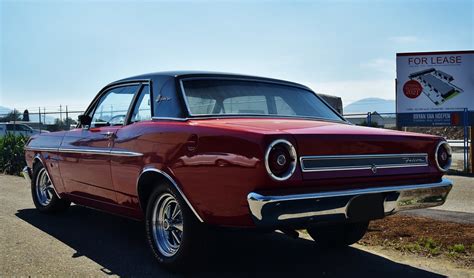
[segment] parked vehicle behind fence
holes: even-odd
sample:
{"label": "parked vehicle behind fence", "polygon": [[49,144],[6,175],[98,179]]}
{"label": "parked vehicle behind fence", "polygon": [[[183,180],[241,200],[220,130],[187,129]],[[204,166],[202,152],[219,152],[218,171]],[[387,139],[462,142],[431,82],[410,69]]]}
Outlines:
{"label": "parked vehicle behind fence", "polygon": [[49,132],[47,131],[41,131],[34,129],[29,126],[25,124],[4,123],[0,123],[0,137],[3,136],[8,133],[11,133],[15,135],[19,135],[30,136],[38,134],[42,132]]}
{"label": "parked vehicle behind fence", "polygon": [[[76,129],[33,136],[27,145],[25,154],[27,166],[24,170],[25,177],[29,178],[33,202],[39,211],[49,213],[67,210],[71,202],[144,221],[149,246],[159,262],[166,266],[175,268],[201,256],[209,227],[230,227],[265,231],[278,229],[293,235],[296,229],[306,229],[318,245],[333,247],[353,244],[363,237],[371,220],[382,218],[402,210],[439,206],[444,203],[453,183],[443,177],[451,163],[451,149],[444,139],[436,136],[357,126],[349,123],[309,88],[293,82],[243,75],[197,72],[165,72],[131,77],[111,83],[99,92],[84,114],[79,117],[79,124]],[[87,225],[87,219],[77,219]]]}

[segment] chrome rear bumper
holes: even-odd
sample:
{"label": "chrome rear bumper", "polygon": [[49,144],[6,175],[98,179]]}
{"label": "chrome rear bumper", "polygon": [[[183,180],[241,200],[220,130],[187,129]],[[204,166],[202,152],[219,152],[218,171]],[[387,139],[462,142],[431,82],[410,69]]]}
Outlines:
{"label": "chrome rear bumper", "polygon": [[[303,225],[310,222],[352,221],[363,220],[366,215],[368,220],[379,218],[404,210],[432,207],[442,205],[452,187],[452,181],[443,178],[440,182],[436,183],[409,185],[381,187],[303,194],[278,196],[264,195],[254,192],[248,194],[247,199],[255,224],[260,226]],[[370,212],[374,210],[381,210],[378,214]]]}

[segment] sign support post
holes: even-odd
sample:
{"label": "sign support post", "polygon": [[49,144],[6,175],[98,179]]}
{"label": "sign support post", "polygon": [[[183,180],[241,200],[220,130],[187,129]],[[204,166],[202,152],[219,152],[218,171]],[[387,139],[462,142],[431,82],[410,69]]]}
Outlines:
{"label": "sign support post", "polygon": [[471,125],[470,130],[470,145],[469,143],[470,151],[470,173],[473,174],[474,172],[474,149],[472,144],[474,140],[474,125]]}
{"label": "sign support post", "polygon": [[464,166],[464,170],[466,173],[469,172],[469,168],[468,170],[469,165],[468,158],[469,160],[468,154],[469,156],[468,141],[469,143],[468,124],[468,110],[469,109],[465,108],[463,114],[463,125],[464,135],[463,146]]}

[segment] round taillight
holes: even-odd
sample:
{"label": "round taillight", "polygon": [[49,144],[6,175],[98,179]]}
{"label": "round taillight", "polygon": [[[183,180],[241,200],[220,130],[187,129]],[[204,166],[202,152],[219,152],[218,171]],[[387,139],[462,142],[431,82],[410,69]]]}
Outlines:
{"label": "round taillight", "polygon": [[435,154],[435,158],[437,166],[440,171],[446,172],[450,168],[452,160],[452,151],[450,146],[447,142],[443,141],[437,145]]}
{"label": "round taillight", "polygon": [[267,149],[265,157],[265,163],[266,169],[271,178],[275,180],[282,181],[289,179],[293,174],[296,169],[297,159],[296,151],[292,144],[286,140],[280,139],[272,142]]}

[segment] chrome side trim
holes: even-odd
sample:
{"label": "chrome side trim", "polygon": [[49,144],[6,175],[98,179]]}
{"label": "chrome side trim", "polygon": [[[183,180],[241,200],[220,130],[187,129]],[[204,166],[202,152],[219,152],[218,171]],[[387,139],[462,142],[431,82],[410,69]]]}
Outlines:
{"label": "chrome side trim", "polygon": [[[300,162],[301,168],[303,172],[312,172],[331,171],[354,170],[371,170],[374,166],[378,169],[398,168],[413,167],[428,167],[428,154],[424,153],[411,153],[409,154],[385,154],[363,155],[339,155],[317,156],[304,156],[300,157]],[[391,158],[402,158],[400,157],[408,158],[423,157],[426,162],[420,163],[391,164],[371,164],[356,166],[327,167],[323,167],[311,168],[305,167],[305,160],[346,160],[350,159]]]}
{"label": "chrome side trim", "polygon": [[[256,220],[257,225],[261,222],[266,222],[265,225],[272,224],[277,224],[282,220],[296,220],[308,217],[339,215],[348,218],[347,211],[351,201],[356,197],[363,195],[381,193],[386,193],[384,204],[384,212],[386,216],[402,210],[405,210],[438,206],[444,203],[449,192],[452,187],[452,182],[444,177],[440,182],[435,183],[381,187],[313,193],[277,196],[264,195],[254,192],[248,194],[247,199],[251,213]],[[317,206],[321,202],[328,201],[337,200],[333,204],[326,203],[322,206]],[[268,216],[277,217],[274,219],[265,219],[264,211]],[[311,202],[311,206],[308,206],[307,200]],[[284,210],[281,208],[290,208],[290,210]],[[397,198],[389,198],[395,196]]]}
{"label": "chrome side trim", "polygon": [[121,150],[113,150],[115,149],[110,150],[106,149],[86,148],[53,148],[37,147],[39,148],[33,147],[27,147],[26,150],[40,151],[53,152],[66,153],[89,154],[107,155],[114,156],[119,156],[134,157],[143,156],[143,153]]}
{"label": "chrome side trim", "polygon": [[25,147],[25,150],[33,151],[37,151],[54,152],[58,152],[58,148],[48,147]]}
{"label": "chrome side trim", "polygon": [[[52,179],[51,179],[47,168],[46,165],[41,158],[42,157],[38,154],[36,154],[33,160],[33,163],[36,159],[37,160],[42,164],[45,169],[45,171],[48,177],[51,182],[51,184],[56,195],[60,200],[61,198],[61,197],[58,193]],[[30,178],[32,179],[33,178],[32,174],[33,174],[31,170],[29,170],[31,174]],[[31,186],[31,183],[30,184]]]}
{"label": "chrome side trim", "polygon": [[179,121],[186,121],[190,120],[188,118],[184,118],[170,117],[152,117],[152,120],[162,120]]}
{"label": "chrome side trim", "polygon": [[137,193],[138,191],[138,183],[141,177],[144,173],[152,171],[152,172],[156,172],[160,174],[170,181],[171,183],[178,192],[183,199],[194,214],[196,217],[200,222],[204,222],[203,220],[186,197],[184,193],[179,187],[172,177],[170,175],[163,171],[156,168],[150,167],[146,168],[144,168],[140,174],[137,180]]}

